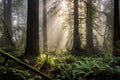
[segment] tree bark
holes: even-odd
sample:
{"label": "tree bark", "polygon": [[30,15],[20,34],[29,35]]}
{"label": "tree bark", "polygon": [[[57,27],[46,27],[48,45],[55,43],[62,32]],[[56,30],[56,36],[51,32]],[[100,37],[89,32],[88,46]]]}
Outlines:
{"label": "tree bark", "polygon": [[39,54],[39,0],[28,0],[28,9],[27,13],[28,11],[27,16],[27,29],[26,40],[26,44],[25,55],[33,57],[31,56],[38,56]]}
{"label": "tree bark", "polygon": [[114,0],[114,33],[113,46],[114,47],[113,50],[113,55],[116,56],[120,56],[120,30],[119,17],[119,0]]}
{"label": "tree bark", "polygon": [[87,0],[87,4],[86,2],[87,6],[87,8],[86,15],[87,13],[86,18],[86,48],[89,53],[93,53],[94,51],[93,37],[93,11],[92,4],[92,0]]}
{"label": "tree bark", "polygon": [[72,51],[74,52],[78,52],[80,50],[81,46],[79,45],[81,45],[79,33],[79,22],[78,15],[79,17],[78,10],[78,0],[74,0],[74,26],[73,30],[74,28],[73,35],[73,44]]}
{"label": "tree bark", "polygon": [[47,40],[47,10],[46,6],[47,8],[46,1],[47,0],[43,0],[43,35],[44,39],[43,42],[44,51],[47,51],[48,46],[46,45],[48,45]]}
{"label": "tree bark", "polygon": [[[12,41],[12,4],[11,0],[4,0],[4,21],[8,30],[9,37],[9,39],[7,34],[6,31],[6,27],[5,30],[5,45],[7,46],[11,46],[11,42],[9,41]],[[12,43],[13,45],[13,42]]]}

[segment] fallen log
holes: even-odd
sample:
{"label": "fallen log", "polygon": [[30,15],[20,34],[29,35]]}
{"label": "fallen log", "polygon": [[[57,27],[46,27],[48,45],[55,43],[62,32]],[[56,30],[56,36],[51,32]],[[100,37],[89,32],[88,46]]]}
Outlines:
{"label": "fallen log", "polygon": [[0,54],[6,57],[8,57],[8,58],[17,62],[22,66],[37,74],[44,78],[46,80],[53,80],[51,76],[50,78],[50,76],[39,71],[35,68],[25,63],[19,59],[13,56],[6,52],[2,50],[0,50]]}

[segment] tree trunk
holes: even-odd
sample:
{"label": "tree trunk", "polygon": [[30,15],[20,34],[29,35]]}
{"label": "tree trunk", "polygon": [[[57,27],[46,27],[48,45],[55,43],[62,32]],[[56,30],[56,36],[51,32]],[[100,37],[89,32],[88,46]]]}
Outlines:
{"label": "tree trunk", "polygon": [[[79,30],[79,22],[78,15],[79,17],[78,10],[78,0],[74,0],[74,26],[73,30],[74,28],[73,35],[73,44],[72,51],[75,52],[79,53],[78,52],[80,51],[81,46],[79,45],[81,45],[80,41]],[[75,54],[76,54],[76,53],[75,53]]]}
{"label": "tree trunk", "polygon": [[114,0],[114,33],[113,46],[114,47],[113,50],[113,55],[116,56],[120,56],[120,30],[119,17],[119,0]]}
{"label": "tree trunk", "polygon": [[28,11],[27,16],[27,31],[26,40],[26,44],[25,55],[33,57],[31,56],[38,56],[39,54],[39,0],[28,0],[28,9],[27,13]]}
{"label": "tree trunk", "polygon": [[47,51],[48,46],[46,45],[48,45],[47,40],[47,13],[46,4],[46,0],[43,0],[43,36],[44,38],[43,43],[44,51]]}
{"label": "tree trunk", "polygon": [[[13,45],[13,42],[11,42],[12,40],[12,4],[11,0],[4,0],[4,21],[6,25],[5,30],[5,44],[6,46],[10,46]],[[9,33],[9,38],[8,36]],[[7,32],[8,32],[8,33],[7,34]]]}
{"label": "tree trunk", "polygon": [[93,37],[93,11],[92,4],[92,0],[87,0],[87,10],[86,15],[87,13],[86,18],[86,48],[89,53],[93,53],[94,51]]}

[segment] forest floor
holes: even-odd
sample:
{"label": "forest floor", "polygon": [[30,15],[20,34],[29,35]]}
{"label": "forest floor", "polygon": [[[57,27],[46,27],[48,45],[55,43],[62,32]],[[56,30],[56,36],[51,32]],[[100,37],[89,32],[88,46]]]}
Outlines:
{"label": "forest floor", "polygon": [[[111,55],[99,56],[90,57],[80,56],[75,56],[68,54],[61,54],[55,55],[41,53],[41,55],[36,58],[36,62],[33,66],[39,71],[53,78],[53,80],[120,80],[120,75],[119,77],[120,71],[120,57],[115,57]],[[30,70],[25,68],[24,67],[20,65],[16,62],[12,60],[8,60],[6,63],[5,60],[3,56],[0,56],[0,80],[48,80],[41,77],[43,76],[41,76],[36,74]],[[29,64],[29,60],[26,59],[25,61],[28,65]],[[2,63],[4,62],[5,64]]]}

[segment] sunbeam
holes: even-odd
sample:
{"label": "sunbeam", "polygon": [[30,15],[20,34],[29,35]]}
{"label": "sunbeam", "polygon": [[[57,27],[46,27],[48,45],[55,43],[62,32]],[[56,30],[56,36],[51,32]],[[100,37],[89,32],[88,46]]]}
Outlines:
{"label": "sunbeam", "polygon": [[[55,5],[55,2],[55,1],[49,1],[47,5],[48,9],[47,8],[48,13],[50,9],[51,11],[51,7],[55,6],[53,7],[55,7],[54,11],[49,14],[48,15],[48,20],[46,21],[48,21],[47,25],[49,25],[48,30],[47,28],[48,34],[48,45],[51,49],[52,48],[57,46],[57,48],[65,48],[65,44],[66,44],[68,37],[67,39],[68,35],[68,29],[63,29],[64,23],[67,16],[64,14],[66,13],[68,9],[67,8],[66,0],[62,0],[64,1],[61,1],[59,5],[56,5],[57,3],[57,1]],[[55,38],[52,37],[53,35],[54,37]]]}

